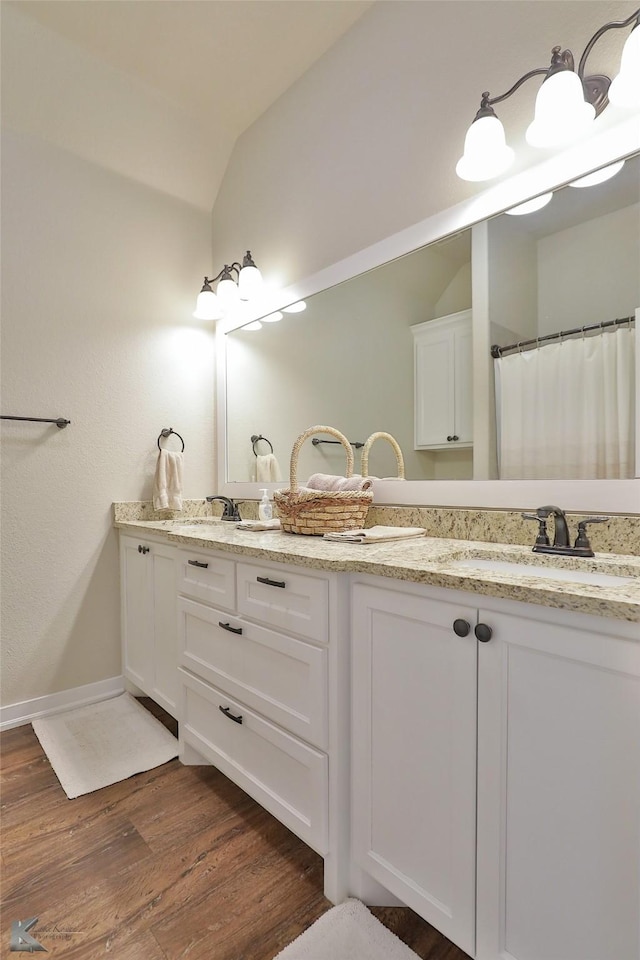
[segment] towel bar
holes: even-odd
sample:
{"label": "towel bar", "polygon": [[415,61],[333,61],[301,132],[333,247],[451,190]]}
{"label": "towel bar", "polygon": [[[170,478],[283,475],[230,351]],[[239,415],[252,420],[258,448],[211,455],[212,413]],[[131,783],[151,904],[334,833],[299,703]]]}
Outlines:
{"label": "towel bar", "polygon": [[63,418],[40,418],[30,417],[8,416],[1,416],[0,419],[4,420],[27,421],[31,422],[54,423],[59,428],[63,428],[72,422],[70,420]]}
{"label": "towel bar", "polygon": [[[316,438],[312,438],[312,444],[316,446],[320,444],[326,444],[324,443],[333,444],[339,444],[341,441],[331,440],[327,440]],[[349,441],[356,449],[362,448],[365,444],[363,442],[359,442]]]}

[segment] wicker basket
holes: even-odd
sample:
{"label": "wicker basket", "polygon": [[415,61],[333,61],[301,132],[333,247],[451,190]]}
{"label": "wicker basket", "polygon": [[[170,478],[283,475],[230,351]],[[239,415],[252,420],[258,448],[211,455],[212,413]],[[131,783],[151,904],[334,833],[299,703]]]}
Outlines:
{"label": "wicker basket", "polygon": [[369,437],[364,444],[361,456],[361,473],[363,477],[368,477],[368,460],[371,447],[377,439],[383,439],[389,442],[395,451],[398,479],[405,479],[405,472],[403,456],[400,446],[391,434],[384,432],[376,432]]}
{"label": "wicker basket", "polygon": [[275,506],[285,532],[307,535],[322,535],[329,532],[340,532],[363,527],[373,496],[372,491],[328,491],[299,489],[297,477],[298,458],[300,449],[305,440],[318,433],[327,433],[338,439],[345,449],[347,456],[347,470],[345,476],[349,479],[353,474],[353,453],[349,441],[335,428],[327,426],[315,426],[308,429],[296,439],[292,450],[290,464],[290,489],[278,490],[274,493]]}

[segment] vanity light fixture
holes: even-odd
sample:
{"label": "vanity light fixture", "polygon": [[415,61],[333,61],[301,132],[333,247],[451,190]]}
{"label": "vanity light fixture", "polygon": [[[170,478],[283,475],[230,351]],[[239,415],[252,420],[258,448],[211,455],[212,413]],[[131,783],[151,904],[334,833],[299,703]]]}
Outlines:
{"label": "vanity light fixture", "polygon": [[296,313],[303,312],[306,308],[306,302],[303,300],[301,300],[282,308],[283,312],[295,314]]}
{"label": "vanity light fixture", "polygon": [[510,209],[505,210],[505,214],[516,216],[529,214],[539,210],[546,206],[552,198],[554,192],[548,192],[516,206]]}
{"label": "vanity light fixture", "polygon": [[625,161],[621,160],[584,176],[568,184],[569,186],[579,188],[593,186],[605,182],[613,177],[621,170],[624,165]]}
{"label": "vanity light fixture", "polygon": [[[207,320],[220,320],[224,314],[240,300],[246,301],[254,298],[260,291],[262,284],[262,277],[249,251],[247,251],[241,265],[238,261],[231,264],[225,264],[223,268],[215,277],[209,278],[205,276],[203,285],[197,299],[196,308],[193,315],[198,319]],[[215,294],[211,285],[218,281]]]}
{"label": "vanity light fixture", "polygon": [[[565,144],[578,138],[589,129],[595,117],[605,109],[608,103],[627,109],[640,105],[640,8],[625,20],[606,23],[589,40],[576,69],[572,52],[559,46],[553,47],[550,67],[532,69],[525,74],[504,94],[492,98],[487,90],[482,95],[480,107],[466,135],[463,155],[455,169],[461,179],[478,182],[491,179],[504,172],[514,159],[514,151],[507,145],[504,129],[492,107],[508,98],[530,78],[545,75],[536,99],[534,120],[527,129],[526,140],[533,146],[547,148]],[[594,45],[603,34],[611,29],[627,27],[632,24],[633,29],[623,48],[620,74],[612,81],[605,75],[584,76],[586,61]]]}

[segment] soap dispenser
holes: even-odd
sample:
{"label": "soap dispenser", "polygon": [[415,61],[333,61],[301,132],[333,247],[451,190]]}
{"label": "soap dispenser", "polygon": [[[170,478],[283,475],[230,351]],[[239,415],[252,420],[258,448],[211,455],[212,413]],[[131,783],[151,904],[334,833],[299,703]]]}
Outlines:
{"label": "soap dispenser", "polygon": [[267,488],[261,489],[262,496],[258,510],[259,519],[263,521],[272,519],[273,513],[272,505],[269,499]]}

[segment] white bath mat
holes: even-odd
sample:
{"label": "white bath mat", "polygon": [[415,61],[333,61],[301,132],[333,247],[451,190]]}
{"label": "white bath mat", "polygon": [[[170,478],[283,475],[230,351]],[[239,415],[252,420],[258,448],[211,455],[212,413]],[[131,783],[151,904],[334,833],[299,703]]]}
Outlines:
{"label": "white bath mat", "polygon": [[418,960],[417,955],[370,913],[362,903],[355,899],[349,899],[321,916],[317,921],[276,956],[275,960]]}
{"label": "white bath mat", "polygon": [[178,740],[155,718],[127,692],[117,697],[46,718],[33,721],[33,728],[65,792],[70,799],[89,793],[165,763],[178,755]]}

